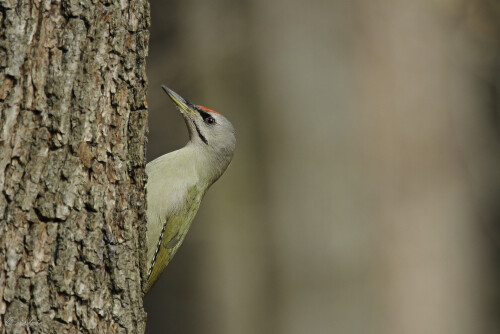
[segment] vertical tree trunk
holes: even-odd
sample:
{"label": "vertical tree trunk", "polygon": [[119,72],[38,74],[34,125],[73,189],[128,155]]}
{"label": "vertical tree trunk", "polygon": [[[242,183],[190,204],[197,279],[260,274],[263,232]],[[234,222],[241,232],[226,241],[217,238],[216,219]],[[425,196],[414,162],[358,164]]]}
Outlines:
{"label": "vertical tree trunk", "polygon": [[143,333],[145,324],[141,282],[145,274],[143,242],[145,238],[145,172],[146,92],[145,59],[147,53],[149,6],[146,0],[96,1],[24,1],[0,0],[0,333],[74,333],[78,332],[109,333]]}

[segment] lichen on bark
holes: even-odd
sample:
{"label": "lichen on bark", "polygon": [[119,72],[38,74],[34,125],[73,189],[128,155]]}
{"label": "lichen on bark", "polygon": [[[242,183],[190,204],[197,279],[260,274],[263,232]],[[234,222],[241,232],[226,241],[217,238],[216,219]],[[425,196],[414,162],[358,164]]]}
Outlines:
{"label": "lichen on bark", "polygon": [[98,1],[24,1],[0,0],[0,333],[76,333],[80,332],[115,333],[143,333],[145,325],[145,314],[142,304],[142,281],[145,276],[145,171],[145,140],[147,118],[145,60],[147,53],[149,18],[149,4],[144,0]]}

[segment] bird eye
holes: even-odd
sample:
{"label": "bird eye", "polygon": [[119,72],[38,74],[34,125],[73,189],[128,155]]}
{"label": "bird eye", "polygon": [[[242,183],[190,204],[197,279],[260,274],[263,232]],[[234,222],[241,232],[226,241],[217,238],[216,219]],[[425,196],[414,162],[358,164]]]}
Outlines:
{"label": "bird eye", "polygon": [[215,123],[215,119],[211,117],[207,117],[205,120],[205,124],[206,123],[210,125],[216,124]]}

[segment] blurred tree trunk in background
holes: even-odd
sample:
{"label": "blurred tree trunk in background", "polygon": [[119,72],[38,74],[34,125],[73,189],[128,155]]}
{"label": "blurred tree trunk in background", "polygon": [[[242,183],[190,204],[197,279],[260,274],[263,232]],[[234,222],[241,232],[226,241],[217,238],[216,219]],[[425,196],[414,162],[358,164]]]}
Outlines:
{"label": "blurred tree trunk in background", "polygon": [[[473,77],[475,66],[468,57],[475,46],[457,22],[463,11],[463,1],[405,1],[305,2],[293,1],[289,15],[283,14],[283,2],[262,2],[258,11],[268,15],[261,23],[263,76],[263,104],[274,113],[264,112],[267,139],[271,174],[269,206],[276,236],[283,241],[276,249],[281,270],[278,289],[280,333],[326,332],[341,333],[480,333],[484,329],[482,279],[480,224],[476,213],[486,189],[469,174],[482,166],[492,166],[481,141],[488,137],[477,84]],[[289,118],[292,107],[304,111]],[[315,122],[314,132],[303,124]],[[267,95],[273,88],[279,95]],[[278,141],[273,135],[279,129]]]}
{"label": "blurred tree trunk in background", "polygon": [[260,44],[258,48],[261,123],[263,128],[268,170],[266,204],[268,219],[272,224],[271,238],[280,241],[273,244],[275,270],[275,307],[274,326],[277,333],[381,333],[377,326],[377,288],[374,268],[377,226],[380,222],[376,214],[377,198],[373,196],[372,180],[360,140],[366,135],[360,127],[361,116],[356,104],[358,98],[355,83],[357,65],[353,50],[358,21],[351,1],[293,1],[259,2],[255,12],[260,13],[260,19],[256,25],[255,33]]}
{"label": "blurred tree trunk in background", "polygon": [[145,134],[147,127],[145,62],[148,41],[149,7],[145,0],[115,2],[65,1],[0,1],[0,292],[0,333],[73,333],[82,332],[105,333],[143,333],[145,325],[141,281],[145,274],[145,250],[139,245],[144,245],[145,233],[144,219],[145,213]]}
{"label": "blurred tree trunk in background", "polygon": [[[472,53],[475,46],[459,21],[465,9],[462,1],[383,1],[345,2],[288,1],[285,15],[283,3],[263,1],[257,11],[267,16],[260,24],[259,34],[265,44],[261,46],[263,106],[274,112],[264,114],[271,171],[269,205],[276,237],[282,239],[276,250],[281,269],[278,288],[280,333],[328,332],[341,333],[484,333],[484,268],[482,264],[480,204],[486,193],[483,180],[478,181],[476,175],[495,167],[489,156],[494,153],[482,145],[489,137],[478,82],[473,78],[479,64]],[[304,111],[290,117],[292,107]],[[315,122],[315,130],[303,125]]]}
{"label": "blurred tree trunk in background", "polygon": [[377,225],[376,237],[378,251],[375,263],[379,281],[379,296],[381,300],[381,327],[383,333],[453,333],[457,334],[485,333],[484,300],[485,292],[481,287],[485,284],[484,249],[480,248],[484,221],[480,215],[481,203],[486,194],[485,180],[478,179],[478,174],[488,178],[487,182],[497,182],[492,173],[494,152],[483,145],[491,137],[478,81],[473,74],[479,72],[479,59],[474,59],[473,51],[475,46],[461,19],[470,5],[460,1],[437,2],[433,1],[375,1],[371,2],[357,2],[359,32],[362,36],[360,44],[354,50],[356,65],[356,89],[359,93],[360,130],[363,134],[363,155],[366,160],[368,182],[376,197],[377,209],[373,216]]}

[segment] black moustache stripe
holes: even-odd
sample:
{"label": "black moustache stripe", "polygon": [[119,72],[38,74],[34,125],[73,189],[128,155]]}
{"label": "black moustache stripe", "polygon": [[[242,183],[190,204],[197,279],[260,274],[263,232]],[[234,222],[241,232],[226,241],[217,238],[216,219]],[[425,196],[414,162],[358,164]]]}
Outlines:
{"label": "black moustache stripe", "polygon": [[196,123],[193,120],[193,123],[200,138],[204,143],[208,145],[208,143],[207,139],[203,136]]}

